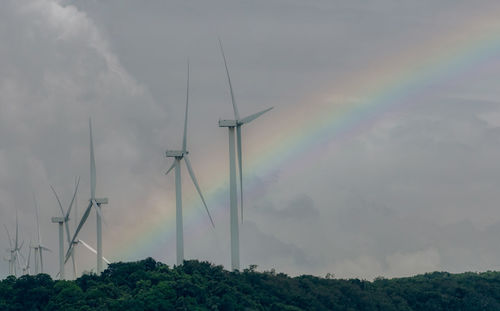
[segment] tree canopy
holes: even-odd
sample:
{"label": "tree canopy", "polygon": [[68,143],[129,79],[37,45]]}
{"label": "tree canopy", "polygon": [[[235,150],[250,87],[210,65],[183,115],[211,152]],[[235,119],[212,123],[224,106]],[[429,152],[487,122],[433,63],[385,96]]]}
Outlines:
{"label": "tree canopy", "polygon": [[305,275],[294,278],[274,271],[257,272],[254,265],[241,272],[229,272],[218,266],[194,260],[185,261],[183,265],[171,267],[148,258],[142,261],[125,263],[113,263],[100,275],[86,274],[74,281],[53,280],[46,274],[31,276],[27,275],[17,278],[10,276],[0,282],[0,310],[188,310],[371,310],[500,310],[500,272],[450,274],[445,272],[437,272],[405,278],[386,279],[378,278],[372,282],[355,279],[334,279],[331,274],[324,278]]}

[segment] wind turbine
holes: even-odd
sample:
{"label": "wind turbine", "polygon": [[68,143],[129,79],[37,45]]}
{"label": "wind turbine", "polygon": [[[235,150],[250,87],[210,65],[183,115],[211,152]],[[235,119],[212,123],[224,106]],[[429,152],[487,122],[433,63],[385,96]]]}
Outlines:
{"label": "wind turbine", "polygon": [[43,265],[43,251],[49,251],[50,253],[51,250],[43,245],[40,231],[39,220],[39,212],[38,205],[35,198],[34,198],[35,202],[34,203],[36,219],[37,233],[37,244],[33,246],[31,246],[31,241],[30,244],[30,248],[33,248],[34,252],[35,270],[35,274],[39,274],[39,265],[40,267],[40,272],[44,274]]}
{"label": "wind turbine", "polygon": [[[16,213],[16,236],[14,240],[14,247],[12,247],[12,243],[10,249],[11,253],[12,265],[12,269],[11,274],[14,274],[16,277],[18,269],[22,271],[23,264],[21,264],[21,249],[23,248],[24,242],[21,242],[21,245],[19,245],[19,224],[17,214],[17,210]],[[4,230],[7,230],[7,236],[11,241],[10,237],[9,230],[8,231],[6,226]]]}
{"label": "wind turbine", "polygon": [[186,103],[183,142],[182,150],[166,150],[166,158],[170,157],[174,158],[174,162],[164,175],[166,175],[173,169],[175,168],[176,205],[176,249],[177,265],[183,264],[184,258],[183,226],[182,209],[181,171],[180,161],[184,158],[188,172],[195,187],[202,201],[212,225],[214,227],[214,223],[207,206],[192,168],[189,158],[187,148],[187,126],[188,114],[189,92],[189,64],[188,62],[187,77]]}
{"label": "wind turbine", "polygon": [[6,226],[4,225],[9,240],[10,250],[11,259],[9,261],[11,265],[10,264],[9,274],[17,276],[18,268],[21,272],[24,265],[21,264],[21,254],[20,252],[24,243],[25,242],[21,242],[21,245],[19,245],[18,232],[18,215],[16,210],[16,224],[15,239],[13,240],[11,239],[10,234]]}
{"label": "wind turbine", "polygon": [[[8,262],[9,264],[9,275],[12,275],[11,270],[11,259],[6,257],[3,257],[3,260]],[[10,252],[10,249],[5,250]]]}
{"label": "wind turbine", "polygon": [[236,131],[236,141],[238,158],[240,189],[241,220],[243,221],[243,193],[242,160],[242,148],[241,129],[243,125],[249,123],[259,117],[273,108],[274,107],[269,108],[243,118],[240,118],[235,99],[228,67],[221,40],[219,38],[219,44],[225,67],[229,87],[234,114],[234,120],[219,120],[219,127],[227,127],[229,135],[230,188],[230,223],[231,245],[231,266],[233,270],[239,270],[240,266],[239,249],[239,231],[237,194],[236,173],[235,144],[235,129]]}
{"label": "wind turbine", "polygon": [[[50,187],[58,203],[61,213],[61,215],[63,219],[63,223],[65,227],[67,242],[69,246],[71,242],[71,238],[69,229],[69,225],[68,223],[70,219],[69,217],[72,209],[73,204],[75,201],[76,196],[78,189],[80,179],[78,176],[77,181],[75,187],[74,193],[72,197],[72,199],[66,212],[65,213],[60,200],[60,199],[52,185],[50,185]],[[71,256],[72,260],[73,272],[74,277],[76,278],[76,265],[74,255],[72,252]]]}
{"label": "wind turbine", "polygon": [[6,231],[9,242],[9,248],[10,258],[8,259],[9,265],[9,275],[14,275],[15,256],[15,252],[16,248],[13,245],[13,241],[10,236],[10,234],[5,224],[4,227]]}
{"label": "wind turbine", "polygon": [[95,198],[96,184],[96,170],[94,152],[91,119],[89,118],[90,146],[90,187],[91,195],[89,200],[89,204],[83,215],[70,243],[69,248],[66,254],[66,262],[73,251],[74,245],[77,240],[78,234],[85,223],[93,206],[94,210],[95,208],[96,214],[97,242],[97,249],[96,253],[97,257],[97,267],[96,271],[99,275],[103,270],[102,241],[102,220],[101,205],[109,203],[107,198]]}

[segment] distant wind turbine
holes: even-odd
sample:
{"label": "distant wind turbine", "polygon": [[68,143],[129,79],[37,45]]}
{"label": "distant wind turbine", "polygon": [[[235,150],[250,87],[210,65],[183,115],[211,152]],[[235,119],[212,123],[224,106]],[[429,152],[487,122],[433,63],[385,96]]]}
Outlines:
{"label": "distant wind turbine", "polygon": [[235,142],[235,128],[236,130],[236,141],[238,158],[240,190],[241,222],[243,220],[243,191],[242,146],[241,129],[243,125],[249,123],[259,117],[273,108],[273,107],[266,109],[251,115],[244,118],[240,118],[236,103],[226,59],[221,41],[219,38],[219,44],[225,67],[229,87],[234,114],[234,120],[219,120],[219,127],[227,127],[229,135],[229,151],[230,173],[230,222],[231,244],[231,264],[232,270],[240,270],[239,245],[239,231],[236,175]]}
{"label": "distant wind turbine", "polygon": [[214,228],[215,226],[201,191],[193,170],[188,156],[187,145],[187,128],[188,114],[189,92],[189,64],[188,62],[187,79],[186,104],[183,141],[182,150],[166,150],[166,157],[170,157],[174,158],[174,162],[164,175],[166,175],[173,169],[175,168],[176,205],[176,251],[177,265],[181,265],[184,260],[184,252],[183,229],[182,206],[181,174],[181,168],[180,163],[182,159],[184,159],[188,172],[205,208],[211,223]]}
{"label": "distant wind turbine", "polygon": [[[43,251],[49,251],[50,253],[51,250],[43,245],[40,231],[39,220],[39,210],[36,198],[34,198],[34,204],[36,220],[37,232],[37,241],[35,245],[33,246],[32,247],[30,242],[30,247],[34,249],[35,272],[35,274],[42,273],[44,273],[43,264]],[[39,272],[39,268],[40,266],[40,270]]]}
{"label": "distant wind turbine", "polygon": [[96,184],[96,169],[94,153],[91,119],[89,119],[90,143],[90,188],[91,196],[90,194],[89,204],[83,215],[79,224],[74,234],[70,244],[67,252],[65,261],[67,261],[71,255],[75,244],[77,242],[78,234],[85,223],[93,206],[94,210],[95,208],[96,214],[97,242],[97,249],[96,253],[97,257],[97,267],[96,271],[98,275],[103,271],[102,240],[102,218],[101,205],[109,203],[107,198],[95,198]]}
{"label": "distant wind turbine", "polygon": [[18,271],[22,272],[25,265],[20,261],[23,260],[21,253],[21,250],[24,244],[22,241],[19,246],[19,237],[18,214],[16,210],[16,220],[15,239],[11,239],[10,233],[5,225],[4,226],[7,233],[7,236],[9,240],[9,244],[10,248],[9,249],[10,253],[9,268],[9,274],[17,276]]}
{"label": "distant wind turbine", "polygon": [[9,275],[15,275],[15,262],[16,246],[14,245],[14,241],[12,240],[9,232],[6,226],[4,224],[4,227],[6,231],[9,242],[9,248],[10,258],[8,259],[9,265]]}

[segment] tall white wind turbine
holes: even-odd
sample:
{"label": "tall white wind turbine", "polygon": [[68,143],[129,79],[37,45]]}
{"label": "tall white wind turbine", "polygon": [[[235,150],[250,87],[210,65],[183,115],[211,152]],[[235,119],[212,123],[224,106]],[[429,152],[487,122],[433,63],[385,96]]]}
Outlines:
{"label": "tall white wind turbine", "polygon": [[90,191],[91,193],[88,206],[86,209],[74,234],[66,254],[66,261],[68,260],[72,253],[75,243],[77,242],[78,234],[85,223],[89,215],[92,208],[94,208],[96,212],[97,245],[97,249],[96,253],[97,257],[97,266],[96,271],[98,275],[103,271],[102,230],[102,217],[101,206],[104,204],[108,204],[108,198],[95,198],[96,184],[96,170],[94,152],[92,130],[91,121],[89,118],[90,144]]}
{"label": "tall white wind turbine", "polygon": [[43,264],[43,251],[48,251],[50,252],[51,250],[43,245],[40,231],[39,220],[39,210],[38,205],[36,200],[35,198],[34,204],[36,220],[37,234],[37,241],[35,245],[29,247],[34,249],[35,272],[35,274],[42,273],[44,273]]}
{"label": "tall white wind turbine", "polygon": [[225,67],[234,114],[234,120],[219,120],[219,127],[227,127],[229,135],[230,189],[230,225],[231,247],[231,264],[232,270],[240,270],[239,245],[239,230],[237,193],[236,170],[235,139],[235,130],[236,132],[236,140],[239,172],[240,190],[241,219],[243,222],[243,201],[242,146],[241,129],[243,125],[249,123],[259,117],[273,108],[273,107],[266,109],[246,117],[240,118],[236,103],[226,59],[221,41],[219,38],[219,44]]}
{"label": "tall white wind turbine", "polygon": [[181,265],[184,260],[184,252],[183,229],[182,206],[181,174],[181,168],[180,163],[183,158],[184,160],[190,177],[202,201],[212,225],[214,227],[214,223],[207,206],[194,173],[188,156],[187,145],[187,128],[188,114],[189,92],[189,64],[188,62],[187,79],[186,104],[183,141],[182,150],[166,150],[166,158],[170,157],[174,158],[174,162],[164,175],[166,175],[173,169],[175,168],[176,205],[176,253],[177,265]]}
{"label": "tall white wind turbine", "polygon": [[[61,212],[61,216],[63,220],[64,228],[65,226],[66,237],[68,245],[70,245],[71,241],[71,239],[69,227],[70,214],[75,200],[78,189],[80,179],[78,176],[77,180],[72,198],[68,208],[66,212],[65,212],[58,195],[53,186],[51,184],[50,187],[56,199]],[[71,256],[72,260],[73,274],[74,278],[76,278],[76,266],[74,253],[72,253]]]}

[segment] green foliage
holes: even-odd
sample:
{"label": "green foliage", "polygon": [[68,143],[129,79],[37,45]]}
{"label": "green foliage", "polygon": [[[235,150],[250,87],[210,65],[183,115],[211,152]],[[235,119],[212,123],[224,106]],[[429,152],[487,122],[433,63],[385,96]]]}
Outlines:
{"label": "green foliage", "polygon": [[45,274],[17,278],[10,276],[0,282],[0,310],[115,310],[119,311],[130,310],[253,310],[388,310],[500,310],[500,272],[451,274],[443,272],[435,272],[408,278],[388,279],[380,277],[371,282],[356,279],[348,280],[334,279],[330,273],[325,279],[306,275],[293,278],[273,270],[266,272],[256,272],[256,266],[251,266],[242,272],[230,272],[206,262],[187,261],[182,265],[171,268],[149,258],[138,262],[111,264],[101,275],[87,274],[74,281],[58,281]]}

